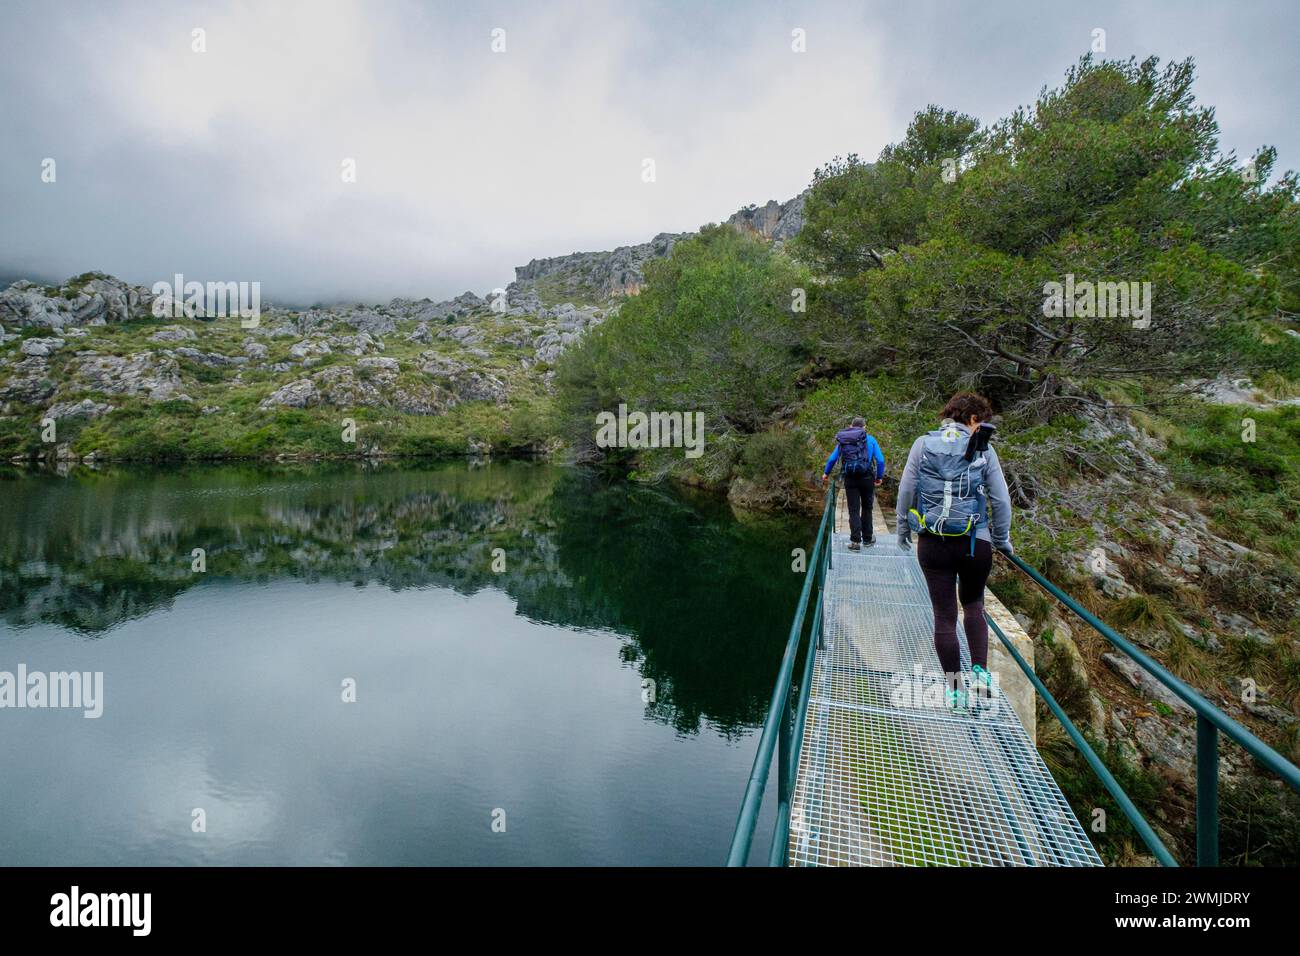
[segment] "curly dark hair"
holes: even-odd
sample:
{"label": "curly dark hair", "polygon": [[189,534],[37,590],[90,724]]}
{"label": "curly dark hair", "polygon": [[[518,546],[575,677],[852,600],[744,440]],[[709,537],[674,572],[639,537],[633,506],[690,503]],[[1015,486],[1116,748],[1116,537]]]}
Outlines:
{"label": "curly dark hair", "polygon": [[993,409],[989,401],[982,396],[972,392],[958,392],[949,399],[942,412],[943,418],[953,420],[963,424],[969,423],[970,417],[974,416],[981,422],[989,421],[993,414]]}

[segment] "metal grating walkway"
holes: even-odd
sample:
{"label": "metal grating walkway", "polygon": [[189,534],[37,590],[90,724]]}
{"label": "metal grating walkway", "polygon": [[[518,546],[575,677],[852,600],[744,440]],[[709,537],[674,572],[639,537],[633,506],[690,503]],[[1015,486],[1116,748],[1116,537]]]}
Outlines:
{"label": "metal grating walkway", "polygon": [[[998,688],[981,709],[954,716],[943,706],[943,681],[933,646],[933,619],[926,587],[913,551],[901,551],[877,514],[877,545],[858,553],[848,552],[846,534],[832,535],[832,559],[823,596],[824,645],[817,655],[792,804],[789,849],[790,865],[954,865],[1101,866],[1100,859],[1002,691]],[[963,670],[969,671],[969,655],[959,628]]]}

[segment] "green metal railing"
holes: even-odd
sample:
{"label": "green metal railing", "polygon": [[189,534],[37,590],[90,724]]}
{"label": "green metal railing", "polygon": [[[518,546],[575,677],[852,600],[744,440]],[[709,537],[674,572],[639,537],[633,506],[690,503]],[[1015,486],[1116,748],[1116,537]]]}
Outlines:
{"label": "green metal railing", "polygon": [[[778,807],[768,863],[773,866],[786,865],[791,803],[809,705],[815,658],[823,639],[822,592],[831,558],[831,540],[835,523],[836,481],[830,482],[822,516],[761,736],[727,859],[727,866],[747,865],[774,754],[777,758]],[[1197,866],[1218,866],[1219,803],[1218,798],[1218,737],[1220,730],[1294,790],[1300,792],[1299,769],[1132,644],[1021,559],[1004,553],[1008,560],[1115,647],[1167,687],[1195,712],[1197,724]],[[1142,839],[1162,866],[1179,865],[1125,791],[997,623],[986,614],[990,626]],[[797,700],[792,697],[794,672],[801,646],[807,644]],[[807,609],[816,584],[817,599],[806,642]]]}
{"label": "green metal railing", "polygon": [[985,618],[1006,649],[1026,676],[1035,690],[1043,699],[1091,768],[1101,781],[1147,846],[1163,866],[1179,866],[1175,859],[1106,766],[1022,656],[994,619],[986,613]]}
{"label": "green metal railing", "polygon": [[[778,797],[777,818],[769,858],[769,866],[783,866],[787,860],[790,807],[810,695],[809,691],[816,651],[821,639],[821,593],[830,559],[830,542],[834,527],[836,482],[833,478],[828,488],[820,524],[805,574],[805,578],[758,746],[758,750],[746,788],[727,861],[727,866],[745,866],[749,857],[755,829],[768,781],[774,750],[778,751]],[[804,633],[808,605],[815,582],[817,586],[817,600],[811,628],[798,702],[791,702],[792,679]]]}
{"label": "green metal railing", "polygon": [[[1008,560],[1115,647],[1165,686],[1192,709],[1196,716],[1197,732],[1196,788],[1197,800],[1197,866],[1217,866],[1219,861],[1218,736],[1220,731],[1243,748],[1263,766],[1277,775],[1294,791],[1300,793],[1300,769],[1270,747],[1083,607],[1034,568],[1018,557],[1003,553]],[[1094,753],[998,627],[993,623],[994,630],[1038,691],[1135,826],[1146,843],[1164,865],[1177,865],[1144,819],[1139,826],[1140,814]]]}

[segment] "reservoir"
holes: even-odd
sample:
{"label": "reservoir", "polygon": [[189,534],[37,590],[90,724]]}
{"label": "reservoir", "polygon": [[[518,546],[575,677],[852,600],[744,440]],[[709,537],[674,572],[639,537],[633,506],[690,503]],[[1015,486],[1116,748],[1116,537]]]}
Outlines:
{"label": "reservoir", "polygon": [[71,476],[11,470],[0,481],[0,671],[102,675],[100,715],[68,707],[0,708],[0,865],[720,865],[724,860],[802,580],[790,552],[811,544],[811,520],[740,515],[715,495],[615,481],[574,468],[523,462],[374,465],[352,463],[84,469]]}

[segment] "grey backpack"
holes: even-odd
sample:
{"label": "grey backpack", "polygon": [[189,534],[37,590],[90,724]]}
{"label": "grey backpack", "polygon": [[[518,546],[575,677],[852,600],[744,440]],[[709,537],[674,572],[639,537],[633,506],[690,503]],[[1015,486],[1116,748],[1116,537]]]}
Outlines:
{"label": "grey backpack", "polygon": [[967,432],[949,422],[924,436],[917,480],[915,506],[909,509],[908,524],[912,531],[950,537],[973,535],[977,527],[987,521],[985,478],[986,456],[981,450],[969,461],[966,454],[970,438]]}

